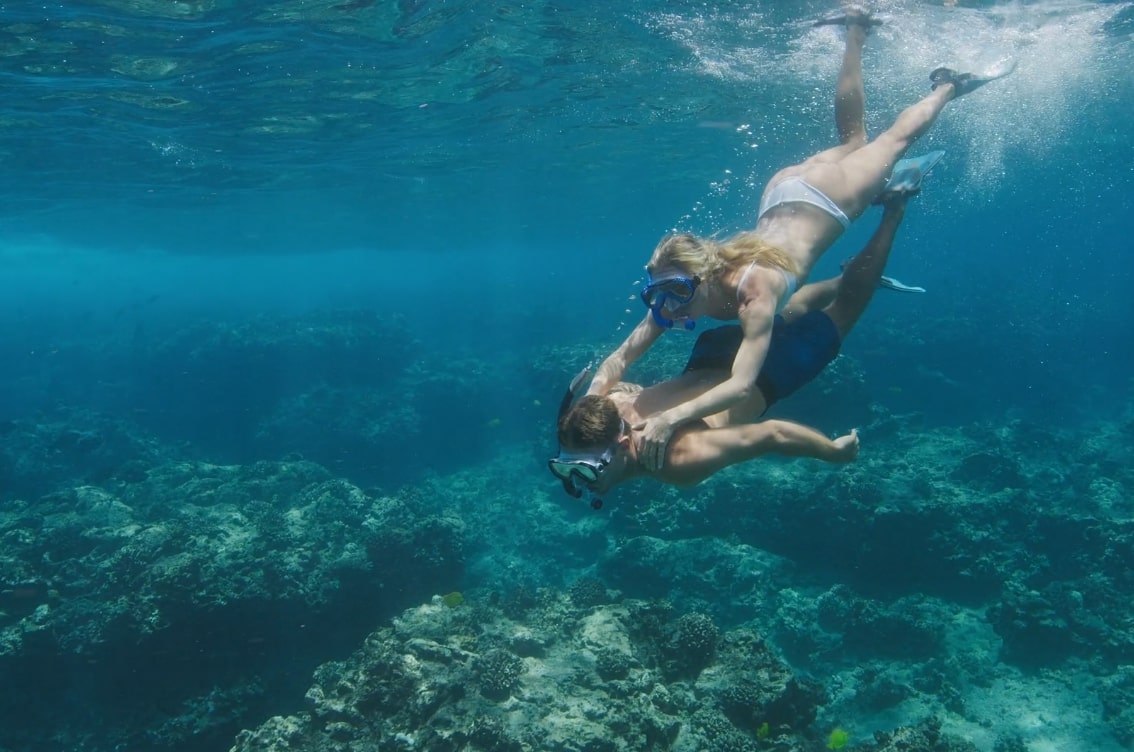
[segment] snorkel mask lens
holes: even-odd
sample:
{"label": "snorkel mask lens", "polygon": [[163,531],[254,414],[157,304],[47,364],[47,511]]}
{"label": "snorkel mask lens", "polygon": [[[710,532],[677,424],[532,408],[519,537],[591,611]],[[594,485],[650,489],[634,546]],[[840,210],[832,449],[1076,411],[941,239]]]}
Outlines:
{"label": "snorkel mask lens", "polygon": [[571,453],[560,450],[557,456],[548,461],[548,468],[556,478],[578,490],[598,482],[617,451],[619,438],[626,432],[626,423],[622,419],[617,436],[612,443],[600,453]]}
{"label": "snorkel mask lens", "polygon": [[692,300],[701,281],[700,277],[695,275],[691,277],[680,275],[668,276],[656,280],[647,272],[647,283],[640,292],[641,301],[649,308],[657,326],[668,329],[680,321],[686,330],[692,330],[695,326],[695,321],[688,317],[673,316],[678,310]]}
{"label": "snorkel mask lens", "polygon": [[565,491],[574,498],[581,498],[584,492],[590,493],[590,505],[594,510],[602,509],[603,501],[595,495],[590,486],[597,482],[613,457],[617,444],[615,443],[600,455],[574,455],[560,451],[559,455],[548,460],[548,466],[553,475],[560,480]]}
{"label": "snorkel mask lens", "polygon": [[647,273],[647,283],[640,292],[641,299],[649,308],[658,305],[666,305],[663,299],[672,300],[676,307],[689,302],[692,298],[701,279],[696,276],[691,277],[676,275],[655,280]]}
{"label": "snorkel mask lens", "polygon": [[561,451],[559,455],[549,460],[548,465],[552,474],[562,481],[569,481],[577,485],[576,478],[584,483],[596,483],[604,466],[598,460],[587,458],[579,458],[575,459]]}

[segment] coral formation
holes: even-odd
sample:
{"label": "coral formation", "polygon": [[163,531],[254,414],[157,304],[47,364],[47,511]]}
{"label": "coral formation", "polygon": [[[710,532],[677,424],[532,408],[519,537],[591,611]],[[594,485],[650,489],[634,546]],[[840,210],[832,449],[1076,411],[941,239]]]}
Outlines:
{"label": "coral formation", "polygon": [[[316,673],[304,713],[271,719],[258,729],[241,732],[233,752],[344,749],[393,745],[398,738],[412,739],[415,749],[450,750],[465,744],[494,749],[587,750],[645,750],[755,749],[758,716],[785,735],[781,749],[805,750],[806,735],[791,741],[791,731],[805,731],[814,717],[819,696],[768,650],[758,635],[744,630],[717,636],[716,626],[698,614],[656,624],[663,631],[687,640],[709,664],[698,677],[666,678],[648,631],[631,628],[637,613],[665,614],[644,601],[607,604],[586,615],[573,608],[568,595],[558,595],[544,601],[546,656],[524,660],[497,646],[511,633],[537,628],[512,621],[499,612],[464,613],[431,603],[403,613],[394,627],[378,630],[348,661],[323,665]],[[618,669],[599,683],[587,680],[590,667],[613,664],[612,654],[623,655]],[[480,692],[465,692],[470,676]],[[459,638],[470,631],[476,636],[473,644]],[[705,658],[717,641],[721,645],[711,660]],[[688,714],[696,719],[691,725],[681,721]]]}
{"label": "coral formation", "polygon": [[662,647],[662,653],[665,657],[665,672],[672,676],[688,676],[694,679],[710,663],[715,653],[720,631],[710,617],[702,613],[691,613],[679,617],[668,630],[668,635]]}
{"label": "coral formation", "polygon": [[[347,749],[527,749],[814,750],[842,725],[854,750],[964,750],[969,736],[982,751],[1034,747],[1103,749],[1130,742],[1131,591],[1134,554],[1130,410],[1081,429],[1013,419],[944,428],[872,403],[865,412],[869,452],[852,466],[835,468],[769,460],[732,469],[688,492],[646,483],[618,489],[600,515],[564,497],[545,474],[516,472],[545,460],[550,408],[534,400],[562,390],[561,361],[588,355],[576,347],[551,345],[512,399],[528,406],[490,425],[504,411],[477,399],[494,372],[485,360],[415,361],[378,390],[365,381],[376,361],[346,357],[351,338],[416,358],[413,342],[391,342],[373,318],[331,317],[189,331],[139,358],[139,378],[160,377],[138,419],[148,430],[86,410],[60,410],[0,424],[0,672],[21,691],[0,697],[0,747],[16,751],[125,748],[201,750],[225,747],[241,727],[246,748]],[[224,394],[217,380],[233,365],[264,381],[223,438],[191,448],[166,442],[214,431],[249,393]],[[318,359],[315,376],[286,383],[270,372],[292,351]],[[441,436],[419,429],[423,404],[452,416],[466,429]],[[201,462],[202,446],[241,465]],[[166,415],[156,410],[172,389],[183,397]],[[858,389],[854,359],[840,358],[839,366]],[[676,349],[659,353],[663,370],[681,360]],[[255,462],[255,456],[286,454],[285,462]],[[130,687],[113,697],[101,687]]]}
{"label": "coral formation", "polygon": [[519,678],[526,671],[523,660],[509,651],[497,648],[478,655],[473,663],[472,670],[477,685],[483,695],[491,699],[500,700],[508,699]]}
{"label": "coral formation", "polygon": [[588,608],[605,604],[610,602],[610,595],[604,585],[595,577],[582,577],[575,581],[568,590],[568,595],[572,603],[581,608]]}
{"label": "coral formation", "polygon": [[[345,649],[416,593],[458,580],[462,570],[461,527],[455,520],[427,514],[405,497],[372,497],[311,463],[291,462],[238,467],[184,463],[150,466],[141,480],[118,483],[115,492],[85,485],[31,502],[10,501],[0,517],[0,583],[15,583],[0,594],[0,669],[11,683],[43,688],[35,704],[13,693],[4,693],[0,707],[10,746],[23,744],[15,729],[34,737],[37,722],[51,725],[62,744],[80,737],[148,749],[181,747],[190,739],[201,744],[231,736],[268,693],[296,683],[295,670],[314,666],[330,650]],[[94,687],[126,682],[133,689],[124,696],[96,693],[84,698],[92,713],[55,719],[51,705],[65,701],[69,683]],[[45,672],[69,681],[45,685]]]}

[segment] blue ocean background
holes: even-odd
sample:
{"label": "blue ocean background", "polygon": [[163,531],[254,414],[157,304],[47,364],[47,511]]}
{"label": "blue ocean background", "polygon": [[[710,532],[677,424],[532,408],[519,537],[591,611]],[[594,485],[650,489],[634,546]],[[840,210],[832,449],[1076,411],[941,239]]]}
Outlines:
{"label": "blue ocean background", "polygon": [[[0,26],[0,425],[0,510],[34,518],[37,503],[87,486],[113,490],[165,462],[235,467],[306,460],[370,494],[434,493],[438,510],[472,527],[460,566],[386,601],[361,586],[349,596],[357,608],[323,644],[313,647],[280,634],[259,670],[274,676],[282,656],[297,655],[285,681],[199,738],[151,748],[225,749],[237,731],[298,707],[315,664],[342,657],[398,611],[450,590],[472,594],[507,581],[559,589],[598,571],[609,548],[644,533],[674,540],[725,539],[729,526],[632,517],[651,503],[701,504],[705,489],[671,492],[647,483],[619,488],[598,516],[562,495],[546,470],[559,398],[574,372],[616,346],[643,314],[636,296],[643,266],[659,237],[676,228],[712,235],[750,228],[764,183],[776,171],[834,143],[832,94],[843,42],[840,29],[810,25],[834,8],[829,2],[474,3],[455,0],[280,0],[276,2],[91,0],[65,3],[5,3]],[[882,503],[902,504],[885,489],[888,463],[906,461],[894,435],[960,435],[1056,468],[1039,489],[1016,484],[1039,509],[1046,495],[1103,481],[1128,503],[1134,266],[1128,224],[1134,213],[1134,3],[884,0],[870,5],[886,22],[871,34],[864,57],[869,132],[874,136],[929,89],[928,72],[939,65],[978,68],[1009,56],[1019,61],[1015,74],[951,104],[911,155],[939,148],[947,153],[907,212],[887,273],[928,290],[924,295],[879,294],[844,347],[837,369],[775,412],[832,433],[862,428],[861,474],[877,473]],[[50,648],[12,660],[1,749],[31,749],[35,735],[13,718],[83,717],[92,678]],[[756,537],[745,541],[795,561],[809,584],[844,582],[882,599],[918,591],[921,583],[841,570],[838,532],[811,551]],[[74,596],[12,559],[0,569],[0,590],[57,604]],[[694,337],[674,332],[629,375],[647,384],[679,370]],[[1122,749],[1102,731],[1073,748],[1053,723],[1016,729],[1031,749]],[[869,212],[823,259],[813,278],[833,275],[867,240],[879,215]],[[745,492],[745,474],[727,474],[710,492],[733,499],[728,515],[767,515]],[[1117,457],[1091,465],[1059,460],[1102,434]],[[626,577],[606,583],[632,597],[691,597]],[[566,542],[525,548],[534,513],[552,536],[560,514]],[[745,617],[706,591],[689,601],[727,624]],[[974,607],[993,596],[948,585],[934,593]],[[225,682],[206,671],[186,681],[198,695]],[[862,722],[861,736],[898,718]],[[84,749],[111,749],[96,733]]]}

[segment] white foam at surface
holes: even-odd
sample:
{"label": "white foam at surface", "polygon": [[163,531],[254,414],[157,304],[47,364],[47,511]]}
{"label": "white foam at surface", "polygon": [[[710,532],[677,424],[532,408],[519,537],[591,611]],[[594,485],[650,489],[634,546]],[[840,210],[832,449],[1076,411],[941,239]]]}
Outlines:
{"label": "white foam at surface", "polygon": [[[1115,88],[1127,79],[1133,56],[1131,46],[1105,34],[1106,24],[1131,7],[1131,3],[1096,4],[1069,0],[1051,0],[1026,4],[1015,2],[977,9],[931,5],[911,0],[884,0],[871,4],[886,23],[873,30],[864,55],[869,127],[873,134],[890,124],[902,108],[929,92],[928,72],[941,65],[969,71],[984,71],[1010,58],[1017,60],[1016,72],[950,105],[926,140],[935,148],[947,148],[951,160],[965,159],[963,196],[990,199],[1007,177],[1007,167],[1015,159],[1043,160],[1071,142],[1098,136],[1081,126],[1084,107],[1107,104]],[[794,92],[790,108],[776,106],[777,115],[789,119],[763,138],[789,138],[817,117],[830,117],[830,101],[843,50],[843,29],[831,26],[812,27],[804,21],[790,29],[770,29],[762,17],[713,11],[699,16],[657,14],[646,25],[690,50],[698,73],[726,82],[777,81]],[[786,51],[778,52],[772,46],[776,37],[787,38]]]}

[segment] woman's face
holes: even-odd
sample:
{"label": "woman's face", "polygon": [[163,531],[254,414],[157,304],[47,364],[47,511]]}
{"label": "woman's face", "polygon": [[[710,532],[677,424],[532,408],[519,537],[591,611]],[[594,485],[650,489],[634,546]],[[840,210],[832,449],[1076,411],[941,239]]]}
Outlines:
{"label": "woman's face", "polygon": [[641,291],[641,299],[650,310],[660,325],[667,326],[666,322],[679,322],[695,318],[699,307],[701,279],[677,267],[659,269],[656,273],[649,272],[646,284]]}

